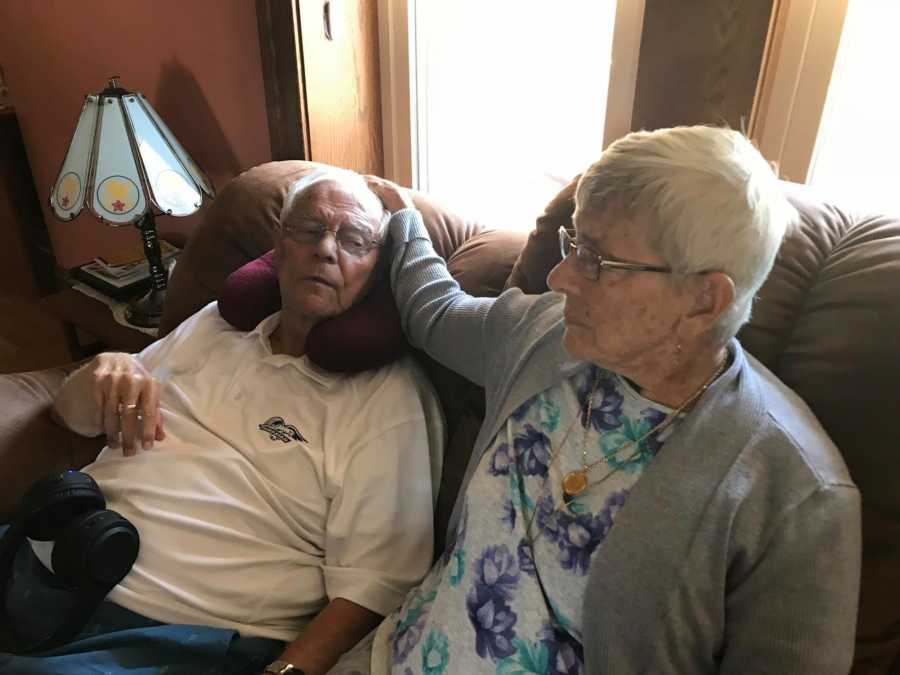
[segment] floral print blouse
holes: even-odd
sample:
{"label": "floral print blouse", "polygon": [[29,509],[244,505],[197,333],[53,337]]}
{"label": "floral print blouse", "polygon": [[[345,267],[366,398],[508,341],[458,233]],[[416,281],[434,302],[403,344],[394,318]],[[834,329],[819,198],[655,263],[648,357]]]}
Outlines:
{"label": "floral print blouse", "polygon": [[[583,671],[582,638],[582,601],[592,557],[601,546],[636,481],[673,428],[640,440],[672,411],[641,396],[627,381],[615,374],[592,366],[524,403],[513,414],[490,444],[468,486],[455,543],[393,617],[395,624],[389,640],[392,672],[400,675],[452,673],[514,675],[529,673],[574,675]],[[589,488],[567,504],[560,483],[567,472],[581,468],[583,443],[589,464],[602,459],[588,474]],[[584,412],[596,381],[590,413]]]}

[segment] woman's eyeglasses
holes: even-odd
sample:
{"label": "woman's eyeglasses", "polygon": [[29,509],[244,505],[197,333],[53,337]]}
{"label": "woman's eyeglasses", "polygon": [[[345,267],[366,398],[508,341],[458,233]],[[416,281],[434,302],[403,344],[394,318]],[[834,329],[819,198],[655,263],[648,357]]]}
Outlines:
{"label": "woman's eyeglasses", "polygon": [[597,281],[602,270],[616,270],[642,272],[671,273],[671,269],[667,267],[638,263],[608,260],[596,253],[586,246],[577,244],[575,240],[564,227],[560,227],[558,232],[562,257],[566,258],[573,250],[575,254],[576,269],[583,277],[591,281]]}

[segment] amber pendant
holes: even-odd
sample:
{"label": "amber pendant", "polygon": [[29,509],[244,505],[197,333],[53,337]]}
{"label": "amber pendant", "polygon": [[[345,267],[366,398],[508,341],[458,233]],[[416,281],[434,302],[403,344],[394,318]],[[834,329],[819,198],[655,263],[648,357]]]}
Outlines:
{"label": "amber pendant", "polygon": [[577,470],[569,473],[564,476],[562,482],[562,488],[566,497],[571,498],[580,494],[587,488],[588,482],[586,471],[581,470]]}

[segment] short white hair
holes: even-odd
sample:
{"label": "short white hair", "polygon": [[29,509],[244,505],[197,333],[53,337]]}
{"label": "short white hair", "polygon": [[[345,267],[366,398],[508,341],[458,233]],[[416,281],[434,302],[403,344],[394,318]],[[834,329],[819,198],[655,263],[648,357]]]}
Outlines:
{"label": "short white hair", "polygon": [[629,216],[640,210],[653,218],[650,246],[676,274],[682,276],[703,271],[722,271],[735,283],[735,302],[721,315],[716,337],[726,342],[749,320],[753,298],[769,274],[784,235],[799,216],[786,199],[771,166],[745,136],[734,130],[707,126],[691,126],[630,133],[609,146],[598,161],[584,173],[575,191],[576,212],[600,212],[614,200],[620,200]]}
{"label": "short white hair", "polygon": [[320,165],[304,174],[290,185],[285,196],[279,218],[279,224],[283,225],[287,217],[296,204],[297,200],[311,187],[317,183],[328,181],[337,183],[355,195],[360,204],[365,208],[376,207],[381,210],[382,216],[375,235],[379,236],[383,233],[391,214],[386,210],[378,196],[370,189],[361,175],[352,171],[327,165]]}

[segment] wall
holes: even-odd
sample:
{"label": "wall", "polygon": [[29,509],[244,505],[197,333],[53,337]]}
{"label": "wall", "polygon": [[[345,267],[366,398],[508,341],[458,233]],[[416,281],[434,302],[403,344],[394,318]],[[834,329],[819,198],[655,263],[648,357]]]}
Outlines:
{"label": "wall", "polygon": [[[262,80],[255,5],[248,0],[57,0],[2,0],[0,7],[0,61],[3,65],[57,260],[65,268],[139,241],[135,227],[112,228],[101,224],[85,210],[74,222],[60,223],[45,204],[50,187],[57,176],[86,93],[103,89],[109,75],[120,75],[122,87],[144,93],[185,148],[210,177],[218,190],[238,172],[269,160],[270,150]],[[159,232],[189,231],[202,217],[203,210],[186,218],[158,217]]]}

